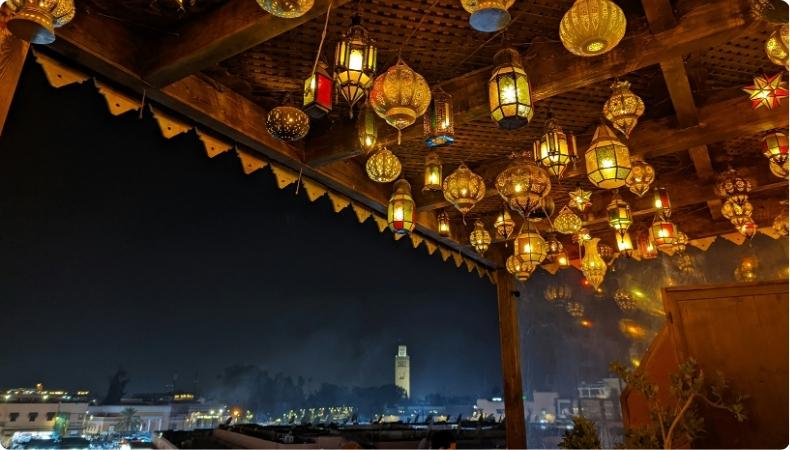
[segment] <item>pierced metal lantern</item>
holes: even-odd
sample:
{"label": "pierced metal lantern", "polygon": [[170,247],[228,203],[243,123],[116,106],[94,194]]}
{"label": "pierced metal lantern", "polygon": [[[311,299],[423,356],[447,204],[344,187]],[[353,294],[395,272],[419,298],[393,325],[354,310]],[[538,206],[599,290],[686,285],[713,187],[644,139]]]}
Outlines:
{"label": "pierced metal lantern", "polygon": [[631,170],[625,181],[625,184],[631,192],[641,198],[649,189],[655,178],[655,171],[653,167],[638,156],[632,156],[631,161]]}
{"label": "pierced metal lantern", "polygon": [[614,300],[618,307],[621,311],[626,312],[636,309],[636,303],[628,292],[628,291],[622,289],[618,289],[613,296]]}
{"label": "pierced metal lantern", "polygon": [[536,268],[534,266],[527,264],[523,264],[514,256],[512,255],[507,258],[506,263],[506,269],[509,273],[514,274],[516,279],[520,281],[527,281]]}
{"label": "pierced metal lantern", "polygon": [[772,132],[765,135],[762,140],[761,146],[763,154],[771,162],[779,166],[783,166],[787,164],[788,158],[788,138],[786,134],[779,132]]}
{"label": "pierced metal lantern", "polygon": [[551,262],[556,262],[557,258],[565,251],[562,244],[558,239],[556,233],[552,232],[547,234],[545,240],[547,252],[547,259]]}
{"label": "pierced metal lantern", "polygon": [[649,233],[640,232],[638,239],[639,256],[643,259],[655,259],[658,255],[658,250],[653,242]]}
{"label": "pierced metal lantern", "polygon": [[401,179],[394,183],[394,190],[388,205],[388,224],[391,231],[397,234],[409,234],[414,228],[415,203],[411,195],[411,188],[409,183],[405,179]]}
{"label": "pierced metal lantern", "polygon": [[452,96],[440,89],[436,89],[432,94],[433,101],[431,102],[425,115],[423,121],[425,140],[426,145],[431,148],[445,146],[454,143],[454,126]]}
{"label": "pierced metal lantern", "polygon": [[356,124],[358,137],[361,149],[367,154],[373,151],[376,147],[378,134],[378,128],[376,122],[376,115],[372,108],[366,100],[363,106],[360,110]]}
{"label": "pierced metal lantern", "polygon": [[584,307],[581,303],[574,301],[568,301],[565,306],[567,313],[572,317],[578,319],[584,317]]}
{"label": "pierced metal lantern", "polygon": [[547,173],[537,165],[527,151],[520,154],[511,154],[513,162],[498,175],[495,181],[496,190],[512,209],[525,217],[538,206],[541,200],[548,195],[551,189],[551,182]]}
{"label": "pierced metal lantern", "polygon": [[548,285],[544,291],[544,297],[548,302],[558,306],[560,306],[572,298],[572,291],[570,287],[563,283],[556,283],[556,282]]}
{"label": "pierced metal lantern", "polygon": [[666,218],[670,217],[672,211],[670,197],[668,192],[666,188],[662,187],[656,187],[654,190],[654,207],[659,210],[659,214]]}
{"label": "pierced metal lantern", "polygon": [[505,240],[509,239],[513,232],[515,228],[515,222],[510,215],[507,209],[503,209],[501,213],[499,213],[494,223],[495,230],[498,236]]}
{"label": "pierced metal lantern", "polygon": [[402,166],[396,155],[386,148],[381,148],[369,157],[366,163],[366,172],[371,180],[381,183],[388,183],[393,181],[400,175]]}
{"label": "pierced metal lantern", "polygon": [[689,240],[688,235],[682,231],[678,231],[676,241],[674,247],[675,251],[682,254],[686,250]]}
{"label": "pierced metal lantern", "polygon": [[452,204],[464,215],[470,211],[476,203],[483,199],[485,195],[485,182],[483,178],[473,172],[462,162],[459,167],[444,179],[442,187],[445,199]]}
{"label": "pierced metal lantern", "polygon": [[300,17],[309,11],[313,6],[315,0],[257,0],[259,5],[267,12],[277,17],[290,19]]}
{"label": "pierced metal lantern", "polygon": [[584,256],[581,261],[581,270],[587,280],[594,289],[598,289],[601,284],[602,283],[607,270],[607,265],[606,263],[599,253],[599,249],[598,244],[600,240],[599,238],[593,238],[584,242]]}
{"label": "pierced metal lantern", "polygon": [[578,186],[576,190],[569,192],[569,196],[570,200],[568,205],[577,209],[582,212],[588,207],[592,205],[591,198],[592,191],[587,191]]}
{"label": "pierced metal lantern", "polygon": [[624,144],[620,140],[608,126],[601,124],[596,130],[591,145],[585,154],[586,168],[589,181],[597,187],[605,189],[615,189],[623,186],[631,168],[630,156],[628,147]]}
{"label": "pierced metal lantern", "polygon": [[644,103],[640,97],[633,93],[630,89],[630,82],[623,80],[621,81],[615,81],[612,85],[612,94],[603,106],[603,113],[607,120],[611,122],[614,127],[628,137],[637,124],[639,118],[643,115],[645,108]]}
{"label": "pierced metal lantern", "polygon": [[608,222],[612,228],[622,235],[627,232],[627,231],[633,222],[632,214],[630,205],[615,192],[610,203],[608,204],[607,209]]}
{"label": "pierced metal lantern", "polygon": [[442,188],[442,162],[438,155],[434,152],[426,154],[424,166],[424,185],[422,189],[423,192],[430,191],[440,191]]}
{"label": "pierced metal lantern", "polygon": [[7,29],[17,38],[35,44],[50,44],[55,41],[55,34],[54,29],[66,25],[74,18],[76,10],[73,0],[7,0],[5,3],[14,14],[10,18],[6,24]]}
{"label": "pierced metal lantern", "polygon": [[618,252],[622,255],[627,257],[631,257],[634,249],[632,241],[630,236],[628,232],[623,233],[615,232],[615,238]]}
{"label": "pierced metal lantern", "polygon": [[515,0],[461,0],[461,4],[464,9],[471,14],[469,20],[470,26],[474,29],[481,32],[495,32],[503,29],[510,23],[511,17],[507,9],[514,4]]}
{"label": "pierced metal lantern", "polygon": [[528,227],[527,230],[519,234],[516,239],[514,247],[514,256],[523,264],[528,264],[533,266],[537,266],[543,263],[547,256],[547,250],[545,241],[538,232]]}
{"label": "pierced metal lantern", "polygon": [[470,234],[469,239],[470,244],[474,247],[477,252],[482,255],[487,251],[492,241],[490,233],[486,229],[484,223],[480,220],[475,220],[474,229]]}
{"label": "pierced metal lantern", "polygon": [[327,71],[328,65],[322,61],[319,61],[316,71],[309,77],[305,80],[303,98],[303,109],[311,118],[322,118],[332,110],[333,81]]}
{"label": "pierced metal lantern", "polygon": [[609,0],[576,0],[572,7],[566,12],[560,23],[560,39],[567,50],[576,55],[588,57],[603,54],[613,49],[624,36],[626,28],[626,18],[621,8]]}
{"label": "pierced metal lantern", "polygon": [[427,81],[419,74],[414,71],[402,60],[398,59],[397,63],[375,79],[370,92],[370,101],[376,113],[390,125],[398,130],[398,144],[400,144],[401,130],[413,124],[417,118],[425,113],[431,101],[431,92]]}
{"label": "pierced metal lantern", "polygon": [[310,126],[310,121],[308,116],[301,109],[290,106],[279,106],[272,109],[268,114],[266,120],[266,127],[268,132],[274,137],[283,141],[295,141],[304,138],[308,133]]}
{"label": "pierced metal lantern", "polygon": [[717,180],[715,189],[719,196],[728,198],[737,204],[742,204],[748,200],[748,195],[752,189],[752,182],[749,178],[739,175],[737,171],[733,169],[730,169],[720,174]]}
{"label": "pierced metal lantern", "polygon": [[353,112],[353,107],[366,93],[372,86],[377,64],[377,50],[374,44],[374,40],[369,37],[367,31],[361,24],[361,18],[358,14],[352,18],[352,25],[337,44],[335,52],[335,68],[334,79],[339,92],[347,100]]}
{"label": "pierced metal lantern", "polygon": [[777,65],[782,66],[786,69],[790,68],[788,65],[788,24],[784,23],[771,34],[765,45],[765,51],[770,61]]}
{"label": "pierced metal lantern", "polygon": [[657,215],[649,230],[651,239],[655,244],[659,248],[669,249],[674,247],[677,241],[678,231],[677,226],[672,222]]}
{"label": "pierced metal lantern", "polygon": [[494,58],[496,66],[488,83],[489,106],[492,119],[503,129],[515,129],[527,124],[532,118],[534,111],[529,80],[521,61],[521,56],[515,49],[507,48],[499,51]]}
{"label": "pierced metal lantern", "polygon": [[445,237],[449,237],[451,234],[450,218],[446,211],[442,210],[441,212],[437,214],[437,231],[440,236]]}
{"label": "pierced metal lantern", "polygon": [[555,229],[562,234],[576,234],[582,227],[582,219],[578,216],[567,206],[564,206],[560,211],[553,223]]}
{"label": "pierced metal lantern", "polygon": [[555,119],[550,118],[547,123],[545,131],[541,139],[533,143],[533,149],[535,157],[546,169],[549,173],[560,179],[568,164],[574,159],[576,152],[576,140],[574,134],[566,134]]}
{"label": "pierced metal lantern", "polygon": [[753,213],[753,205],[748,200],[740,204],[728,199],[722,204],[721,211],[722,217],[728,220],[737,228],[750,221]]}

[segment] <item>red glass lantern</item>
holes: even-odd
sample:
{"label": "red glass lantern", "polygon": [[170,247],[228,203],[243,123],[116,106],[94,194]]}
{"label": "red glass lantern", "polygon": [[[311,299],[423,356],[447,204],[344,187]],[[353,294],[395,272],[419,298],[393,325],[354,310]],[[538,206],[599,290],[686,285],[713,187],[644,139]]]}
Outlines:
{"label": "red glass lantern", "polygon": [[666,218],[670,217],[671,213],[671,203],[669,195],[667,190],[663,187],[658,187],[654,189],[654,207],[659,210],[659,212],[662,216]]}
{"label": "red glass lantern", "polygon": [[327,72],[328,65],[322,61],[320,61],[315,71],[310,77],[305,80],[303,109],[311,118],[320,118],[329,113],[332,109],[333,80]]}
{"label": "red glass lantern", "polygon": [[775,164],[782,166],[788,162],[788,137],[786,134],[779,132],[772,132],[764,135],[762,142],[762,149],[763,155]]}
{"label": "red glass lantern", "polygon": [[651,239],[649,234],[643,232],[639,234],[638,242],[638,246],[641,259],[655,259],[658,255],[658,251],[654,243]]}
{"label": "red glass lantern", "polygon": [[650,237],[658,248],[674,248],[677,241],[678,230],[676,225],[662,217],[656,217],[656,218],[650,228]]}

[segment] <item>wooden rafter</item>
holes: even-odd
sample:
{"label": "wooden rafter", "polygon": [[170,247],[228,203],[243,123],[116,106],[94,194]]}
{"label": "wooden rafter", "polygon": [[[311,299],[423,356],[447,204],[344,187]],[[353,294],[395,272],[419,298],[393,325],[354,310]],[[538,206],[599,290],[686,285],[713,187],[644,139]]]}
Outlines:
{"label": "wooden rafter", "polygon": [[0,132],[1,134],[10,107],[29,47],[28,43],[17,38],[11,35],[4,26],[4,24],[0,24]]}

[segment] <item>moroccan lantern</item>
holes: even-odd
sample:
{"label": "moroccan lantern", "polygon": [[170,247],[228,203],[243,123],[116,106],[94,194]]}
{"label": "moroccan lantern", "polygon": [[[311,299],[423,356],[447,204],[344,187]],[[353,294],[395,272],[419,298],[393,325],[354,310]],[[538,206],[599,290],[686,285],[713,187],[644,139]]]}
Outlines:
{"label": "moroccan lantern", "polygon": [[556,233],[552,232],[547,234],[547,236],[545,240],[547,253],[547,259],[552,262],[555,262],[558,257],[563,251],[563,246],[561,242],[557,239]]}
{"label": "moroccan lantern", "polygon": [[547,195],[547,196],[540,200],[538,204],[528,215],[526,219],[532,222],[539,222],[543,220],[547,220],[554,214],[555,206],[555,202],[551,196]]}
{"label": "moroccan lantern", "polygon": [[748,238],[754,237],[757,232],[758,228],[757,224],[750,218],[748,221],[737,227],[738,232]]}
{"label": "moroccan lantern", "polygon": [[636,307],[636,303],[628,292],[628,291],[622,289],[618,289],[614,295],[614,300],[617,305],[621,311],[626,312],[634,310]]}
{"label": "moroccan lantern", "polygon": [[358,137],[361,149],[367,154],[373,151],[376,147],[378,134],[378,128],[376,122],[376,115],[372,108],[367,101],[365,101],[358,115],[356,124]]}
{"label": "moroccan lantern", "polygon": [[319,61],[314,73],[305,80],[303,98],[303,109],[311,118],[322,118],[332,110],[332,96],[334,88],[333,82],[327,70],[328,66],[325,62]]}
{"label": "moroccan lantern", "polygon": [[628,147],[620,141],[609,126],[602,124],[595,131],[591,145],[585,154],[586,168],[589,181],[597,187],[605,189],[615,189],[624,185],[631,168],[630,156]]}
{"label": "moroccan lantern", "polygon": [[481,32],[495,32],[503,29],[510,23],[511,17],[507,10],[516,0],[461,0],[461,4],[464,9],[471,14],[469,19],[469,23],[472,28]]}
{"label": "moroccan lantern", "polygon": [[658,248],[673,248],[677,242],[678,230],[676,225],[672,222],[660,216],[656,216],[649,230],[651,239]]}
{"label": "moroccan lantern", "polygon": [[641,232],[638,239],[639,256],[643,259],[655,259],[658,255],[658,250],[655,245],[651,238],[649,233]]}
{"label": "moroccan lantern", "polygon": [[767,134],[763,137],[761,145],[763,154],[770,161],[781,166],[786,164],[788,160],[788,138],[786,134],[779,132],[772,132]]}
{"label": "moroccan lantern", "polygon": [[555,229],[562,234],[575,234],[582,228],[582,219],[578,216],[567,206],[564,206],[560,211],[553,223]]}
{"label": "moroccan lantern", "polygon": [[598,289],[601,284],[602,283],[607,270],[607,265],[606,263],[599,253],[598,244],[600,240],[599,238],[593,238],[584,242],[584,256],[581,261],[581,270],[587,280],[594,289]]}
{"label": "moroccan lantern", "polygon": [[788,65],[788,24],[784,23],[771,34],[765,45],[765,51],[770,61],[777,65],[782,66],[786,69],[790,68]]}
{"label": "moroccan lantern", "polygon": [[527,264],[520,263],[518,267],[519,267],[515,274],[516,279],[523,282],[527,281],[534,272],[537,267]]}
{"label": "moroccan lantern", "polygon": [[309,11],[313,6],[315,0],[257,0],[258,4],[267,12],[277,17],[290,19],[300,17]]}
{"label": "moroccan lantern", "polygon": [[656,187],[654,190],[654,207],[659,210],[659,214],[666,218],[670,217],[672,212],[671,205],[670,197],[668,192],[666,188],[662,187]]}
{"label": "moroccan lantern", "polygon": [[723,217],[728,220],[737,228],[750,221],[753,213],[753,205],[748,200],[739,204],[730,199],[728,199],[723,202],[721,209],[722,218]]}
{"label": "moroccan lantern", "polygon": [[514,252],[514,256],[523,264],[537,266],[543,263],[547,256],[547,250],[545,241],[535,229],[528,225],[526,231],[521,232],[516,238]]}
{"label": "moroccan lantern", "polygon": [[641,98],[635,94],[630,89],[630,82],[624,80],[622,81],[615,81],[612,85],[612,94],[603,106],[603,113],[607,120],[611,122],[615,129],[619,130],[628,138],[631,132],[644,112],[645,106]]}
{"label": "moroccan lantern", "polygon": [[572,161],[576,154],[576,140],[574,134],[566,134],[555,119],[550,118],[547,123],[545,132],[541,138],[533,143],[533,149],[535,157],[546,169],[549,173],[560,179],[568,164]]}
{"label": "moroccan lantern", "polygon": [[620,197],[618,193],[615,192],[610,203],[608,204],[607,209],[608,222],[613,229],[621,234],[625,234],[633,222],[632,214],[630,205]]}
{"label": "moroccan lantern", "polygon": [[442,188],[442,162],[438,155],[434,152],[431,152],[426,155],[424,166],[424,185],[422,189],[423,192],[428,191],[440,191]]}
{"label": "moroccan lantern", "polygon": [[388,183],[393,181],[400,175],[402,166],[398,158],[391,151],[384,147],[372,154],[368,159],[365,166],[367,174],[371,180],[381,183]]}
{"label": "moroccan lantern", "polygon": [[715,189],[719,196],[728,198],[737,204],[741,204],[747,201],[748,195],[752,189],[752,182],[749,178],[739,175],[737,171],[733,169],[730,169],[720,174],[717,180]]}
{"label": "moroccan lantern", "polygon": [[267,115],[266,122],[266,126],[268,133],[277,139],[284,141],[295,141],[304,138],[309,131],[310,123],[309,117],[300,109],[290,106],[280,106],[273,108]]}
{"label": "moroccan lantern", "polygon": [[548,302],[558,306],[571,299],[572,297],[572,292],[571,288],[567,285],[563,283],[550,283],[544,291],[544,297]]}
{"label": "moroccan lantern", "polygon": [[787,206],[786,202],[782,202],[783,206],[784,206],[781,212],[774,219],[772,226],[773,230],[782,236],[788,236],[788,219]]}
{"label": "moroccan lantern", "polygon": [[414,222],[415,204],[411,194],[411,188],[409,183],[405,179],[401,179],[394,183],[394,191],[390,199],[388,206],[388,222],[390,230],[394,233],[399,234],[409,234],[414,228]]}
{"label": "moroccan lantern", "polygon": [[510,215],[507,209],[503,209],[501,213],[499,213],[494,223],[495,230],[498,236],[505,240],[509,239],[513,232],[515,228],[515,222]]}
{"label": "moroccan lantern", "polygon": [[565,306],[567,312],[571,317],[576,318],[580,318],[584,316],[584,307],[581,303],[574,301],[568,301]]}
{"label": "moroccan lantern", "polygon": [[6,24],[7,29],[16,37],[33,44],[50,44],[55,41],[55,34],[54,29],[64,26],[72,20],[75,14],[75,6],[73,0],[8,0],[4,3],[8,5],[13,14]]}
{"label": "moroccan lantern", "polygon": [[591,198],[592,191],[587,191],[578,186],[576,190],[572,191],[568,194],[570,198],[569,204],[568,205],[577,209],[582,212],[588,207],[592,205]]}
{"label": "moroccan lantern", "polygon": [[621,8],[609,0],[576,0],[572,7],[566,12],[560,23],[560,39],[567,50],[578,56],[590,57],[605,53],[613,49],[624,36],[626,28],[626,18]]}
{"label": "moroccan lantern", "polygon": [[742,90],[748,94],[751,101],[753,109],[758,109],[762,107],[769,109],[773,109],[781,105],[781,100],[788,97],[788,91],[785,84],[782,80],[783,73],[780,72],[772,76],[760,75],[753,78],[753,85],[745,87]]}
{"label": "moroccan lantern", "polygon": [[622,233],[616,232],[615,236],[617,247],[618,252],[622,255],[628,257],[632,256],[634,248],[631,238],[628,232]]}
{"label": "moroccan lantern", "polygon": [[778,164],[773,161],[769,161],[769,168],[772,174],[777,177],[781,178],[788,179],[788,174],[790,174],[790,169],[788,166],[788,161],[786,161],[782,164]]}
{"label": "moroccan lantern", "polygon": [[675,266],[681,273],[689,275],[695,274],[696,270],[694,259],[689,255],[681,252],[678,256],[675,262]]}
{"label": "moroccan lantern", "polygon": [[499,51],[495,56],[494,61],[497,66],[494,70],[488,84],[489,105],[491,117],[501,128],[510,130],[515,129],[527,124],[532,118],[534,111],[529,80],[521,61],[521,56],[515,49],[507,48]]}
{"label": "moroccan lantern", "polygon": [[440,236],[445,237],[449,237],[451,233],[450,220],[449,215],[443,209],[437,216],[437,231]]}
{"label": "moroccan lantern", "polygon": [[432,93],[432,100],[424,117],[424,132],[426,145],[431,148],[445,146],[454,143],[454,126],[452,96],[439,88]]}
{"label": "moroccan lantern", "polygon": [[653,167],[638,156],[632,156],[631,161],[631,170],[625,181],[625,184],[631,192],[641,198],[649,189],[655,178],[655,171]]}
{"label": "moroccan lantern", "polygon": [[570,267],[570,260],[566,252],[563,248],[557,256],[556,255],[555,261],[558,265],[560,269],[566,269]]}
{"label": "moroccan lantern", "polygon": [[398,144],[400,144],[401,131],[415,122],[417,118],[425,113],[431,101],[431,92],[428,84],[422,76],[414,71],[399,58],[397,63],[375,79],[370,94],[370,100],[375,112],[389,124],[398,130]]}
{"label": "moroccan lantern", "polygon": [[340,93],[346,100],[353,111],[353,107],[366,93],[371,88],[376,70],[377,58],[377,50],[372,39],[368,37],[368,32],[361,24],[361,18],[358,14],[352,18],[352,25],[337,44],[335,51],[335,82]]}
{"label": "moroccan lantern", "polygon": [[511,154],[513,162],[496,177],[495,186],[500,195],[512,209],[525,217],[538,206],[540,202],[551,191],[551,184],[548,174],[536,164],[527,151],[520,154]]}
{"label": "moroccan lantern", "polygon": [[599,242],[597,248],[599,254],[606,264],[609,265],[613,261],[615,256],[613,248],[607,244],[603,243],[604,242]]}
{"label": "moroccan lantern", "polygon": [[487,251],[492,241],[491,236],[485,227],[485,226],[481,220],[476,220],[474,226],[474,230],[470,233],[469,240],[470,244],[474,247],[477,252],[482,255]]}
{"label": "moroccan lantern", "polygon": [[677,253],[684,253],[687,247],[689,240],[688,235],[682,231],[678,231],[677,238],[675,243],[674,248]]}
{"label": "moroccan lantern", "polygon": [[452,204],[464,215],[470,211],[476,203],[483,199],[485,195],[485,182],[483,178],[473,172],[462,162],[459,167],[444,179],[442,185],[442,189],[445,199]]}

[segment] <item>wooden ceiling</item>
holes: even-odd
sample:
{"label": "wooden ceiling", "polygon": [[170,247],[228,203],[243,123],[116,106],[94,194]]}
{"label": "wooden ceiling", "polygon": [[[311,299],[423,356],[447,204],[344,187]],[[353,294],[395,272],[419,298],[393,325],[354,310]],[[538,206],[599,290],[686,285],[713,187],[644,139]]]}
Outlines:
{"label": "wooden ceiling", "polygon": [[[718,217],[719,205],[711,187],[716,173],[730,166],[746,170],[762,187],[754,201],[759,225],[767,225],[787,195],[786,181],[773,177],[758,150],[760,137],[767,130],[787,127],[787,111],[752,110],[740,87],[751,83],[754,73],[784,70],[768,61],[762,46],[776,25],[752,17],[748,0],[616,0],[629,18],[626,36],[614,51],[596,58],[579,58],[566,51],[558,40],[559,21],[573,0],[517,0],[511,10],[513,21],[507,32],[499,35],[474,32],[458,0],[334,0],[322,57],[331,61],[335,43],[358,11],[378,46],[380,74],[399,56],[431,83],[454,95],[457,142],[439,150],[447,175],[462,161],[486,178],[489,187],[511,152],[528,148],[542,133],[549,112],[578,137],[579,149],[586,150],[614,78],[628,79],[647,107],[629,142],[632,153],[642,155],[658,170],[657,184],[668,187],[679,210],[673,217],[692,238],[732,229],[730,224]],[[253,0],[131,0],[120,5],[112,0],[79,0],[75,22],[59,30],[55,51],[134,91],[145,90],[150,99],[322,181],[381,212],[391,187],[374,184],[364,177],[364,157],[358,152],[348,108],[340,100],[330,117],[313,122],[306,141],[290,146],[271,139],[263,129],[263,113],[290,95],[298,99],[317,52],[329,0],[316,0],[314,8],[300,19],[286,20],[267,16]],[[521,52],[533,86],[536,112],[531,124],[518,130],[502,131],[488,118],[485,83],[490,73],[493,54],[506,43]],[[381,121],[380,134],[401,160],[417,200],[421,231],[433,236],[434,210],[448,206],[440,194],[419,194],[423,162],[426,152],[420,120],[405,132],[402,145],[393,144],[394,131]],[[611,194],[597,190],[587,220],[592,231],[611,241],[612,233],[600,218]],[[567,202],[567,193],[580,184],[589,188],[581,161],[571,175],[551,187],[558,209]],[[642,228],[652,219],[651,200],[627,194]],[[491,217],[503,204],[491,188],[488,197],[474,208],[472,216]],[[464,231],[447,244],[459,246],[470,255]],[[106,38],[101,42],[94,38],[99,29]]]}

